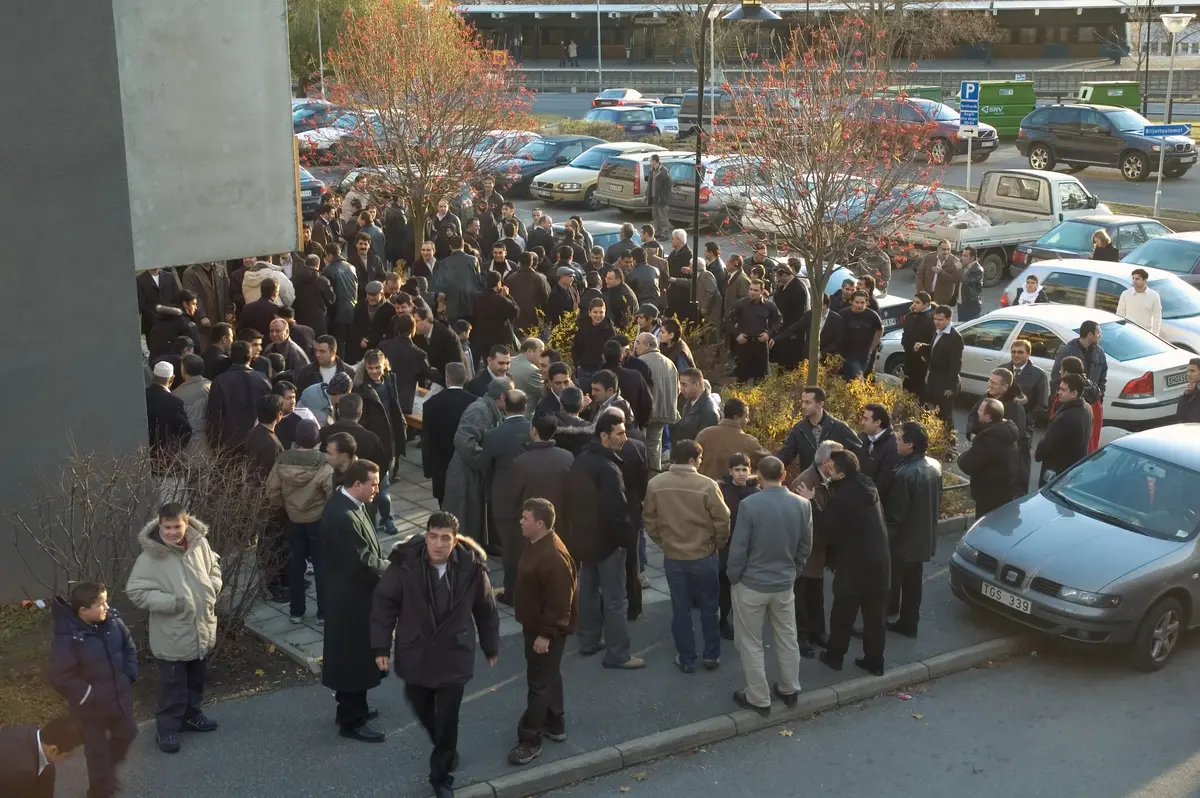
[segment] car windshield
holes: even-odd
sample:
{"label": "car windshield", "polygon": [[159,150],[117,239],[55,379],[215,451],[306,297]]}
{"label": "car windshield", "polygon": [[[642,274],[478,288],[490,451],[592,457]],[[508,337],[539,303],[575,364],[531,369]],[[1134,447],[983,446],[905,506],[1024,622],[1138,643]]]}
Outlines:
{"label": "car windshield", "polygon": [[1088,252],[1092,251],[1091,238],[1097,229],[1102,229],[1100,225],[1077,221],[1065,221],[1052,229],[1040,238],[1035,244],[1075,252]]}
{"label": "car windshield", "polygon": [[354,114],[345,114],[336,121],[333,126],[342,130],[353,130],[359,125],[359,118]]}
{"label": "car windshield", "polygon": [[596,171],[600,169],[606,159],[615,155],[618,151],[610,148],[602,147],[595,147],[584,152],[569,163],[571,167]]}
{"label": "car windshield", "polygon": [[936,121],[951,122],[957,122],[961,119],[959,113],[952,108],[942,103],[932,101],[920,102],[919,101],[914,103],[919,109],[931,119]]}
{"label": "car windshield", "polygon": [[1122,262],[1141,266],[1154,267],[1177,273],[1188,274],[1192,272],[1195,265],[1200,258],[1200,241],[1195,241],[1164,236],[1146,241],[1123,258]]}
{"label": "car windshield", "polygon": [[538,140],[528,143],[518,151],[515,157],[536,161],[547,161],[553,158],[558,146],[556,143]]}
{"label": "car windshield", "polygon": [[1108,119],[1118,131],[1123,131],[1142,132],[1143,128],[1152,124],[1152,123],[1140,114],[1134,111],[1126,109],[1110,111],[1105,114]]}
{"label": "car windshield", "polygon": [[1109,444],[1068,471],[1047,489],[1050,494],[1072,510],[1134,532],[1159,539],[1181,541],[1191,540],[1197,534],[1197,516],[1190,498],[1200,494],[1200,473],[1163,460],[1136,452],[1116,444]]}
{"label": "car windshield", "polygon": [[623,110],[621,113],[621,122],[626,124],[633,123],[633,124],[646,123],[652,121],[652,113],[648,110]]}
{"label": "car windshield", "polygon": [[625,89],[611,89],[609,90],[605,90],[599,93],[598,98],[601,99],[622,99],[625,95]]}
{"label": "car windshield", "polygon": [[307,171],[304,167],[299,167],[299,172],[300,180],[303,181],[307,180],[310,181],[315,180],[311,173]]}
{"label": "car windshield", "polygon": [[[1173,350],[1172,346],[1134,323],[1123,320],[1104,323],[1100,325],[1101,335],[1100,345],[1109,357],[1122,362],[1134,360],[1159,354]],[[1077,336],[1080,330],[1074,329]]]}
{"label": "car windshield", "polygon": [[1200,292],[1178,279],[1161,279],[1148,283],[1149,287],[1159,293],[1162,306],[1162,319],[1179,319],[1200,316]]}

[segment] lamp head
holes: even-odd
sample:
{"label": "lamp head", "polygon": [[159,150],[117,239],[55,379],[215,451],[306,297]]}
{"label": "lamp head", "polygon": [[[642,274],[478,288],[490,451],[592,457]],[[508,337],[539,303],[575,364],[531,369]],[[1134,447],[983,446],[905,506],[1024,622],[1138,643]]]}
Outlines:
{"label": "lamp head", "polygon": [[[729,21],[777,21],[781,19],[779,15],[764,6],[760,0],[745,0],[722,18]],[[1183,15],[1168,15],[1172,16],[1185,16]]]}
{"label": "lamp head", "polygon": [[1195,17],[1195,14],[1185,13],[1170,13],[1161,15],[1161,20],[1167,31],[1173,35],[1176,35],[1183,32]]}

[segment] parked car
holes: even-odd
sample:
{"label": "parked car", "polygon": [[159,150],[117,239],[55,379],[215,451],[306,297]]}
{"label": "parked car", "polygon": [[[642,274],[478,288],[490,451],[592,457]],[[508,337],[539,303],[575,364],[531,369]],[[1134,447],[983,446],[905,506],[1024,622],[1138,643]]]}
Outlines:
{"label": "parked car", "polygon": [[[1121,293],[1132,286],[1131,271],[1137,267],[1122,263],[1067,259],[1039,261],[1028,267],[1007,286],[1000,299],[1001,308],[1011,306],[1015,301],[1018,289],[1030,275],[1037,276],[1049,302],[1101,309],[1116,313]],[[1143,266],[1149,275],[1149,287],[1159,293],[1162,305],[1162,325],[1158,336],[1177,347],[1195,353],[1200,352],[1200,294],[1177,276],[1161,269]]]}
{"label": "parked car", "polygon": [[[876,291],[874,298],[879,306],[879,310],[884,326],[885,333],[902,327],[907,312],[911,309],[912,299],[883,293]],[[857,275],[849,268],[838,265],[826,278],[825,293],[831,297],[840,291],[842,283],[848,279],[856,279]],[[808,270],[803,258],[800,258],[801,264],[799,276],[804,279],[801,283],[811,301],[812,292],[808,280]],[[814,305],[810,300],[809,307]]]}
{"label": "parked car", "polygon": [[[607,158],[599,172],[595,198],[598,203],[627,211],[640,211],[648,208],[647,190],[650,173],[650,152],[624,154]],[[666,168],[671,161],[694,159],[694,153],[662,150],[656,153]]]}
{"label": "parked car", "polygon": [[679,123],[678,119],[680,106],[671,104],[661,104],[648,107],[653,116],[652,134],[656,132],[664,134],[679,135]]}
{"label": "parked car", "polygon": [[1161,146],[1165,146],[1163,176],[1172,178],[1181,177],[1197,162],[1195,143],[1187,136],[1148,137],[1143,134],[1144,128],[1152,123],[1136,111],[1122,107],[1080,104],[1056,104],[1035,109],[1020,122],[1016,146],[1021,155],[1026,156],[1032,169],[1053,170],[1058,163],[1066,163],[1072,172],[1078,172],[1090,165],[1118,168],[1127,181],[1142,181],[1158,170]]}
{"label": "parked car", "polygon": [[482,171],[492,171],[495,164],[511,159],[526,145],[531,142],[542,138],[541,134],[531,131],[516,131],[492,130],[481,136],[478,142],[472,149],[472,155],[476,164],[476,168]]}
{"label": "parked car", "polygon": [[[890,237],[901,237],[910,225],[923,226],[939,225],[946,227],[953,226],[958,216],[966,212],[976,210],[976,205],[952,190],[941,188],[932,188],[924,186],[910,186],[893,190],[893,197],[877,203],[870,212],[870,229]],[[865,200],[846,203],[846,207],[851,213],[857,208],[860,215],[869,203]]]}
{"label": "parked car", "polygon": [[292,106],[293,126],[294,133],[327,127],[333,124],[345,110],[323,100],[306,99],[298,102],[294,101]]}
{"label": "parked car", "polygon": [[[584,228],[592,237],[594,246],[599,246],[606,249],[620,240],[620,230],[623,225],[616,223],[584,220]],[[562,244],[566,226],[560,223],[553,223],[552,228],[556,242],[556,246]],[[635,231],[633,239],[636,245],[641,246],[642,240],[639,233]]]}
{"label": "parked car", "polygon": [[631,138],[637,138],[659,132],[654,125],[654,118],[652,110],[647,107],[629,106],[620,105],[594,109],[585,114],[584,121],[610,123],[618,126]]}
{"label": "parked car", "polygon": [[1192,611],[1200,601],[1200,552],[1197,547],[1198,515],[1194,498],[1200,494],[1200,424],[1179,424],[1141,432],[1114,440],[1058,476],[1043,489],[986,514],[959,541],[949,563],[952,593],[969,604],[1017,622],[1033,633],[1096,647],[1121,646],[1127,649],[1130,665],[1141,671],[1156,671],[1166,664],[1186,631],[1200,623],[1200,614]]}
{"label": "parked car", "polygon": [[318,208],[324,202],[330,191],[327,185],[321,180],[315,177],[303,167],[299,167],[299,176],[302,215],[304,219],[312,219],[316,214]]}
{"label": "parked car", "polygon": [[591,103],[592,108],[599,108],[618,105],[627,100],[638,100],[643,98],[642,93],[630,88],[615,88],[601,91]]}
{"label": "parked car", "polygon": [[303,131],[295,134],[300,156],[315,160],[330,161],[373,139],[378,140],[382,135],[382,124],[376,111],[355,111],[342,114],[331,126]]}
{"label": "parked car", "polygon": [[[981,397],[986,391],[990,372],[1009,360],[1009,344],[1018,338],[1029,341],[1032,351],[1032,361],[1049,375],[1060,347],[1077,338],[1081,322],[1090,319],[1100,324],[1102,345],[1108,357],[1107,391],[1104,400],[1104,423],[1119,426],[1141,425],[1172,418],[1186,382],[1186,368],[1192,353],[1175,347],[1131,322],[1104,310],[1057,304],[1037,304],[997,309],[977,319],[956,325],[964,340],[964,349],[960,380],[960,393]],[[900,330],[884,335],[880,345],[880,358],[886,372],[902,378],[904,369]]]}
{"label": "parked car", "polygon": [[544,137],[530,142],[520,149],[512,158],[497,162],[491,170],[497,177],[497,181],[504,189],[529,190],[533,178],[557,166],[565,165],[588,149],[607,142],[597,137],[577,135],[557,135]]}
{"label": "parked car", "polygon": [[1091,258],[1092,249],[1092,237],[1098,229],[1106,232],[1123,257],[1149,239],[1170,234],[1171,230],[1155,220],[1142,217],[1108,214],[1095,214],[1066,220],[1032,243],[1018,245],[1012,256],[1012,265],[1019,267],[1044,259],[1067,258]]}
{"label": "parked car", "polygon": [[[366,175],[368,179],[367,185],[375,200],[382,203],[382,196],[374,192],[386,192],[402,180],[401,172],[396,167],[372,166],[366,166],[351,169],[339,180],[333,190],[344,197],[352,188],[360,175]],[[461,183],[451,203],[451,210],[465,223],[476,215],[475,200],[476,193],[469,183]]]}
{"label": "parked car", "polygon": [[[814,198],[823,192],[824,219],[831,221],[861,216],[863,206],[872,189],[871,183],[865,179],[850,174],[806,175],[794,177],[788,171],[776,171],[767,186],[756,185],[747,191],[741,217],[741,229],[769,239],[777,235],[785,238],[791,230],[806,230],[813,224]],[[826,189],[817,189],[818,181],[825,181]]]}
{"label": "parked car", "polygon": [[601,168],[609,157],[628,154],[646,154],[664,151],[663,147],[635,142],[615,142],[596,146],[586,151],[566,165],[553,168],[535,178],[531,187],[531,194],[536,198],[549,201],[583,203],[588,210],[598,210],[603,206],[595,196]]}
{"label": "parked car", "polygon": [[[870,113],[871,118],[892,125],[898,123],[906,129],[910,127],[926,139],[921,149],[932,164],[948,164],[955,156],[966,155],[969,141],[959,134],[960,118],[958,111],[936,100],[918,97],[878,97],[865,102],[871,102]],[[980,124],[972,145],[972,162],[979,163],[986,161],[999,145],[997,130],[992,125]]]}
{"label": "parked car", "polygon": [[[702,158],[704,173],[700,186],[700,222],[705,227],[740,229],[744,210],[753,191],[769,189],[772,184],[763,159],[757,156],[735,155],[709,155]],[[672,189],[668,207],[668,217],[673,222],[692,222],[695,201],[696,171],[694,161],[678,160],[665,165],[672,179]]]}
{"label": "parked car", "polygon": [[670,94],[668,95],[664,95],[661,99],[661,103],[672,105],[682,105],[684,94]]}
{"label": "parked car", "polygon": [[1123,263],[1162,269],[1176,274],[1186,282],[1196,287],[1200,287],[1200,232],[1184,232],[1160,236],[1142,244],[1122,259]]}

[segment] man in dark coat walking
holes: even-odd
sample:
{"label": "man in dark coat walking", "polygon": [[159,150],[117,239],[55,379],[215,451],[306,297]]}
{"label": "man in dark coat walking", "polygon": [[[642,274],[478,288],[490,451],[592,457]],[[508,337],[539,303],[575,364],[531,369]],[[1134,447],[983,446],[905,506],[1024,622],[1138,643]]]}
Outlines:
{"label": "man in dark coat walking", "polygon": [[977,415],[980,426],[969,449],[960,456],[958,463],[960,468],[970,479],[971,496],[975,503],[975,514],[977,518],[1013,500],[1018,469],[1018,445],[1020,434],[1015,424],[1004,417],[1004,405],[999,399],[987,398],[978,405]]}
{"label": "man in dark coat walking", "polygon": [[366,692],[381,684],[383,673],[373,655],[371,621],[373,594],[387,566],[376,533],[370,507],[379,488],[380,467],[369,461],[357,459],[343,473],[342,484],[329,499],[322,514],[320,531],[325,590],[325,618],[322,670],[322,684],[335,692],[337,704],[336,720],[341,736],[365,742],[380,743],[386,736],[369,722],[374,716],[368,705]]}
{"label": "man in dark coat walking", "polygon": [[356,454],[361,459],[365,459],[379,466],[381,470],[385,470],[391,465],[387,458],[387,449],[378,435],[361,424],[364,403],[361,395],[352,393],[341,397],[334,408],[337,419],[332,423],[320,429],[319,441],[323,450],[331,436],[340,432],[348,433],[355,439],[357,446]]}
{"label": "man in dark coat walking", "polygon": [[414,342],[427,353],[430,365],[439,375],[445,374],[447,363],[458,363],[466,367],[462,346],[457,336],[445,323],[435,320],[434,315],[429,309],[418,307],[412,312],[416,323],[416,333],[418,337],[414,337]]}
{"label": "man in dark coat walking", "polygon": [[379,349],[387,359],[391,372],[394,376],[400,406],[405,414],[413,414],[417,387],[426,385],[434,380],[435,376],[430,366],[427,354],[412,341],[415,328],[414,320],[410,314],[404,313],[394,317],[392,321],[392,336],[380,342]]}
{"label": "man in dark coat walking", "polygon": [[470,340],[473,351],[477,353],[490,352],[494,346],[502,345],[514,349],[517,338],[514,325],[520,313],[520,307],[508,295],[509,289],[502,284],[500,275],[493,271],[489,271],[484,278],[487,288],[473,295],[471,302],[471,312],[472,326]]}
{"label": "man in dark coat walking", "polygon": [[503,403],[504,419],[500,424],[484,433],[482,443],[482,464],[483,482],[502,552],[504,571],[503,595],[500,600],[507,605],[512,606],[517,566],[523,547],[519,524],[520,518],[519,508],[511,502],[517,475],[512,463],[523,453],[530,438],[530,421],[526,416],[527,398],[522,391],[515,389],[504,394]]}
{"label": "man in dark coat walking", "polygon": [[431,739],[430,782],[437,798],[452,798],[457,755],[459,714],[466,685],[474,675],[475,636],[490,666],[495,666],[499,652],[499,615],[488,574],[486,554],[471,538],[458,535],[458,519],[450,513],[436,512],[428,519],[426,532],[395,547],[389,556],[389,563],[376,589],[369,617],[371,646],[376,656],[376,673],[385,672],[393,665],[396,675],[405,682],[405,698]]}
{"label": "man in dark coat walking", "polygon": [[497,502],[501,501],[511,502],[513,512],[520,513],[525,501],[534,498],[543,498],[551,502],[557,511],[566,513],[567,477],[574,460],[573,454],[565,448],[560,448],[555,438],[559,430],[558,419],[552,413],[534,417],[531,434],[532,440],[526,444],[526,451],[517,457],[513,464],[514,477],[511,497],[498,498]]}
{"label": "man in dark coat walking", "polygon": [[910,421],[901,426],[897,441],[897,450],[901,458],[890,487],[885,512],[889,539],[892,569],[889,615],[899,615],[898,620],[886,624],[889,630],[913,638],[917,635],[923,583],[923,564],[931,560],[936,550],[936,529],[939,517],[942,492],[942,473],[939,463],[926,455],[928,435],[918,422]]}
{"label": "man in dark coat walking", "polygon": [[211,383],[207,411],[207,435],[210,446],[216,451],[224,450],[241,451],[248,433],[257,421],[257,401],[271,392],[271,386],[266,377],[250,368],[251,345],[245,341],[237,341],[230,348],[230,367],[223,373],[218,375]]}
{"label": "man in dark coat walking", "polygon": [[1087,455],[1088,443],[1091,437],[1093,420],[1090,408],[1084,402],[1082,396],[1084,388],[1083,378],[1079,375],[1067,373],[1061,376],[1058,386],[1058,402],[1055,414],[1051,418],[1045,434],[1035,450],[1035,459],[1042,464],[1039,487],[1044,485],[1059,473],[1069,468]]}
{"label": "man in dark coat walking", "polygon": [[451,363],[446,366],[445,379],[447,388],[428,398],[422,405],[421,436],[423,469],[425,477],[432,480],[432,493],[441,506],[444,499],[446,473],[454,453],[454,439],[463,413],[477,398],[463,388],[466,378],[466,370],[462,363]]}
{"label": "man in dark coat walking", "polygon": [[152,452],[159,454],[180,453],[190,440],[193,434],[183,400],[170,391],[169,386],[174,376],[174,370],[170,363],[161,360],[152,370],[152,383],[146,390],[146,396],[149,444]]}
{"label": "man in dark coat walking", "polygon": [[[777,288],[772,298],[780,314],[780,332],[776,334],[775,344],[770,351],[770,360],[789,370],[796,368],[807,354],[801,350],[800,343],[803,337],[798,325],[808,308],[808,292],[802,280],[796,279],[797,265],[790,257],[786,263],[780,263],[776,270]],[[783,337],[783,330],[788,330],[787,338]]]}
{"label": "man in dark coat walking", "polygon": [[55,798],[56,765],[69,759],[84,743],[83,729],[75,719],[64,714],[40,728],[30,725],[20,725],[0,728],[0,794],[8,798]]}
{"label": "man in dark coat walking", "polygon": [[[855,660],[855,665],[875,675],[883,674],[887,607],[889,597],[891,564],[887,532],[878,492],[871,480],[860,472],[857,456],[844,450],[831,453],[832,473],[829,499],[824,508],[814,508],[815,520],[827,534],[827,559],[834,570],[833,595],[827,649],[818,656],[821,661],[834,670],[841,670],[844,656],[847,652],[853,623],[860,611],[863,618],[863,657]],[[801,487],[798,493],[811,501],[816,491]]]}
{"label": "man in dark coat walking", "polygon": [[321,259],[316,255],[307,255],[302,264],[298,264],[293,271],[292,279],[296,297],[293,303],[296,322],[312,328],[315,336],[326,335],[328,327],[328,315],[335,303],[335,293],[329,280],[320,273]]}
{"label": "man in dark coat walking", "polygon": [[158,308],[174,305],[181,289],[181,285],[173,270],[151,269],[138,274],[136,281],[138,308],[141,319],[141,330],[143,335],[147,335],[159,317]]}

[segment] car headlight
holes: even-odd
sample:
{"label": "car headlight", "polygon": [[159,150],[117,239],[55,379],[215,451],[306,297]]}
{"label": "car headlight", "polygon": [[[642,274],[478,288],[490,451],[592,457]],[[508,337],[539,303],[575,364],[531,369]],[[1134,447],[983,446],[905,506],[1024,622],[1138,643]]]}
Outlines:
{"label": "car headlight", "polygon": [[956,553],[964,560],[972,564],[977,564],[978,551],[964,541],[960,539],[956,545]]}
{"label": "car headlight", "polygon": [[581,189],[581,183],[575,183],[569,182],[567,183],[562,183],[558,184],[557,189],[565,191],[576,191]]}
{"label": "car headlight", "polygon": [[1121,603],[1121,597],[1116,595],[1094,593],[1080,590],[1067,586],[1063,586],[1058,593],[1058,597],[1065,601],[1090,607],[1109,608],[1119,607]]}
{"label": "car headlight", "polygon": [[1160,150],[1160,146],[1158,145],[1152,145],[1151,147],[1151,151],[1154,152],[1159,152]]}

